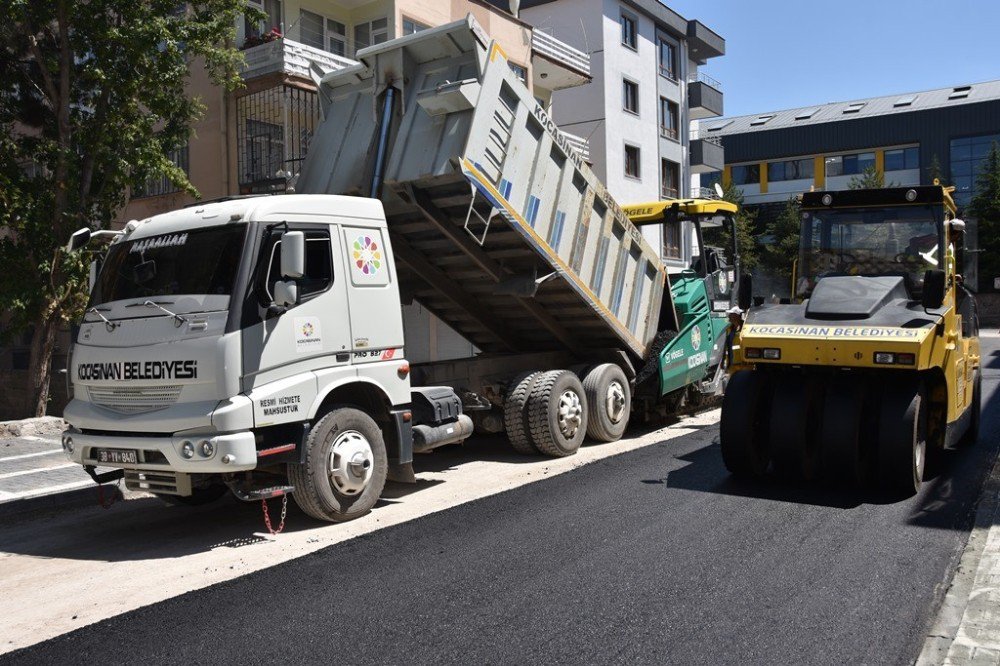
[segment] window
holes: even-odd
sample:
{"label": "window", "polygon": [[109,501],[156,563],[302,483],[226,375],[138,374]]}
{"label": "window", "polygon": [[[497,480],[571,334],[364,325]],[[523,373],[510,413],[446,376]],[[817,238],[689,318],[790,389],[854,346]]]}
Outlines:
{"label": "window", "polygon": [[731,167],[731,180],[734,185],[760,184],[760,173],[759,164],[748,164],[746,165],[737,165]]}
{"label": "window", "polygon": [[893,105],[895,107],[901,107],[910,106],[917,99],[918,95],[910,95],[899,98],[895,101]]}
{"label": "window", "polygon": [[818,106],[810,109],[805,109],[797,113],[794,120],[801,120],[810,119],[819,110]]}
{"label": "window", "polygon": [[[306,234],[305,273],[302,278],[296,280],[300,299],[325,291],[332,282],[331,246],[329,232],[323,231],[308,231]],[[273,299],[274,282],[281,280],[280,249],[281,243],[280,239],[282,231],[277,230],[272,233],[270,241],[273,243],[269,251],[268,269],[264,289],[268,298]]]}
{"label": "window", "polygon": [[768,180],[773,182],[806,179],[812,179],[814,174],[814,162],[812,158],[802,159],[768,163]]}
{"label": "window", "polygon": [[526,68],[522,66],[512,62],[508,62],[509,67],[515,74],[519,80],[526,83],[527,76],[527,72]]}
{"label": "window", "polygon": [[[156,178],[151,178],[133,192],[133,198],[156,196],[171,193],[178,192],[179,188],[175,185],[165,176],[161,176]],[[167,152],[168,159],[174,164],[182,169],[184,173],[189,175],[189,146],[186,144],[180,148]]]}
{"label": "window", "polygon": [[255,0],[251,0],[248,5],[256,9],[264,11],[267,17],[258,23],[252,23],[244,14],[244,35],[246,39],[258,38],[273,28],[280,30],[282,25],[281,10],[281,4],[279,0],[264,0],[261,2]]}
{"label": "window", "polygon": [[717,132],[722,130],[731,125],[736,121],[733,120],[729,120],[717,125],[707,128],[707,132]]}
{"label": "window", "polygon": [[354,48],[356,52],[369,46],[380,44],[388,40],[388,22],[387,18],[382,18],[354,25]]}
{"label": "window", "polygon": [[955,87],[949,95],[948,100],[963,99],[968,97],[971,91],[971,86],[962,86],[958,87]]}
{"label": "window", "polygon": [[875,154],[871,152],[838,156],[830,156],[825,159],[825,172],[827,177],[846,175],[856,175],[861,173],[868,168],[874,166],[875,162]]}
{"label": "window", "polygon": [[622,102],[624,110],[638,115],[639,111],[638,96],[638,83],[623,78],[623,100]]}
{"label": "window", "polygon": [[403,16],[403,28],[402,35],[404,36],[412,34],[429,28],[429,26],[407,18]]}
{"label": "window", "polygon": [[661,159],[661,197],[666,198],[677,198],[679,194],[680,168],[677,163],[667,159]]}
{"label": "window", "polygon": [[773,113],[759,116],[750,122],[751,126],[756,126],[763,125],[775,117]]}
{"label": "window", "polygon": [[950,180],[957,190],[952,194],[957,204],[964,207],[969,204],[975,190],[975,180],[994,142],[1000,142],[1000,134],[992,134],[952,139],[950,143]]}
{"label": "window", "polygon": [[636,146],[626,144],[624,152],[625,159],[624,170],[627,177],[640,178],[640,148]]}
{"label": "window", "polygon": [[681,225],[679,220],[665,221],[662,226],[663,230],[663,258],[670,259],[682,259],[681,248]]}
{"label": "window", "polygon": [[621,35],[621,44],[633,50],[637,50],[637,30],[636,26],[637,22],[635,17],[629,14],[623,12],[620,17]]}
{"label": "window", "polygon": [[884,151],[884,171],[910,170],[919,168],[919,149],[915,147],[900,149]]}
{"label": "window", "polygon": [[858,113],[862,108],[866,106],[867,102],[857,102],[855,103],[851,103],[843,110],[843,114],[849,114]]}
{"label": "window", "polygon": [[347,47],[346,28],[344,24],[306,10],[300,10],[300,39],[304,44],[333,53],[340,56],[345,56]]}
{"label": "window", "polygon": [[658,43],[658,54],[659,70],[661,75],[673,80],[677,80],[677,49],[676,45],[666,40],[661,38]]}
{"label": "window", "polygon": [[679,108],[677,104],[665,98],[660,97],[660,116],[661,136],[676,140],[678,139],[679,116]]}

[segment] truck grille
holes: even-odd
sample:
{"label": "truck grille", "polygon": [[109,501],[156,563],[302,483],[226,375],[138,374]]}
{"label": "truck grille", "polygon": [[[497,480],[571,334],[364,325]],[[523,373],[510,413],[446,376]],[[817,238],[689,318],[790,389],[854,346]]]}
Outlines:
{"label": "truck grille", "polygon": [[124,414],[134,414],[164,409],[174,404],[177,400],[182,386],[132,387],[98,387],[90,386],[88,391],[91,402],[102,407]]}

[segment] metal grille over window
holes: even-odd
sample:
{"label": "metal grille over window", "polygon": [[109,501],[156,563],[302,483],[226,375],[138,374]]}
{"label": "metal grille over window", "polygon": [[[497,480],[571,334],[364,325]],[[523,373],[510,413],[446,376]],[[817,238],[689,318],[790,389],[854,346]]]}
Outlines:
{"label": "metal grille over window", "polygon": [[290,86],[279,86],[238,98],[237,117],[238,168],[240,192],[244,194],[284,191],[288,178],[297,173],[308,149],[309,143],[320,117],[318,98],[316,92]]}
{"label": "metal grille over window", "polygon": [[[147,180],[143,185],[137,188],[133,195],[133,198],[149,197],[172,193],[180,191],[180,189],[165,175]],[[189,147],[186,143],[183,147],[170,151],[167,155],[168,159],[174,164],[182,169],[185,174],[190,174],[189,165]]]}

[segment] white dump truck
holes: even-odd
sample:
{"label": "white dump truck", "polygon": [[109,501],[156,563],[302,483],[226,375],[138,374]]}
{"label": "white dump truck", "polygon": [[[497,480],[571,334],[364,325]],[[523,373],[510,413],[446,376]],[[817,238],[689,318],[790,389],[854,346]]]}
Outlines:
{"label": "white dump truck", "polygon": [[[412,480],[412,454],[467,439],[473,431],[506,432],[516,451],[561,456],[573,454],[587,435],[604,442],[620,438],[638,402],[656,403],[659,383],[643,395],[633,380],[650,355],[678,357],[653,340],[665,329],[678,341],[697,338],[699,355],[683,369],[708,388],[720,373],[721,345],[707,322],[681,324],[671,301],[665,268],[654,250],[510,69],[501,50],[471,18],[362,50],[354,67],[317,77],[325,113],[292,194],[241,198],[192,206],[97,234],[111,238],[69,361],[72,399],[65,411],[64,449],[100,482],[123,477],[126,484],[188,505],[213,500],[229,490],[247,501],[292,494],[306,514],[337,522],[364,514],[377,502],[387,478]],[[473,358],[410,365],[407,360],[401,304],[417,300],[482,350]],[[84,228],[69,243],[74,250],[85,246],[93,234]]]}

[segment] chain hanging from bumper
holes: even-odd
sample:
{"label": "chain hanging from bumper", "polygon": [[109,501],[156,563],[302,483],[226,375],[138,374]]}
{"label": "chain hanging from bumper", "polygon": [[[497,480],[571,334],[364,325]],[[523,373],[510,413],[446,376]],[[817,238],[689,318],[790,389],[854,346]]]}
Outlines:
{"label": "chain hanging from bumper", "polygon": [[261,499],[262,505],[262,509],[265,526],[271,535],[278,535],[284,530],[287,510],[287,494],[282,495],[282,505],[280,518],[280,522],[277,528],[273,528],[270,517],[267,502],[265,499]]}

